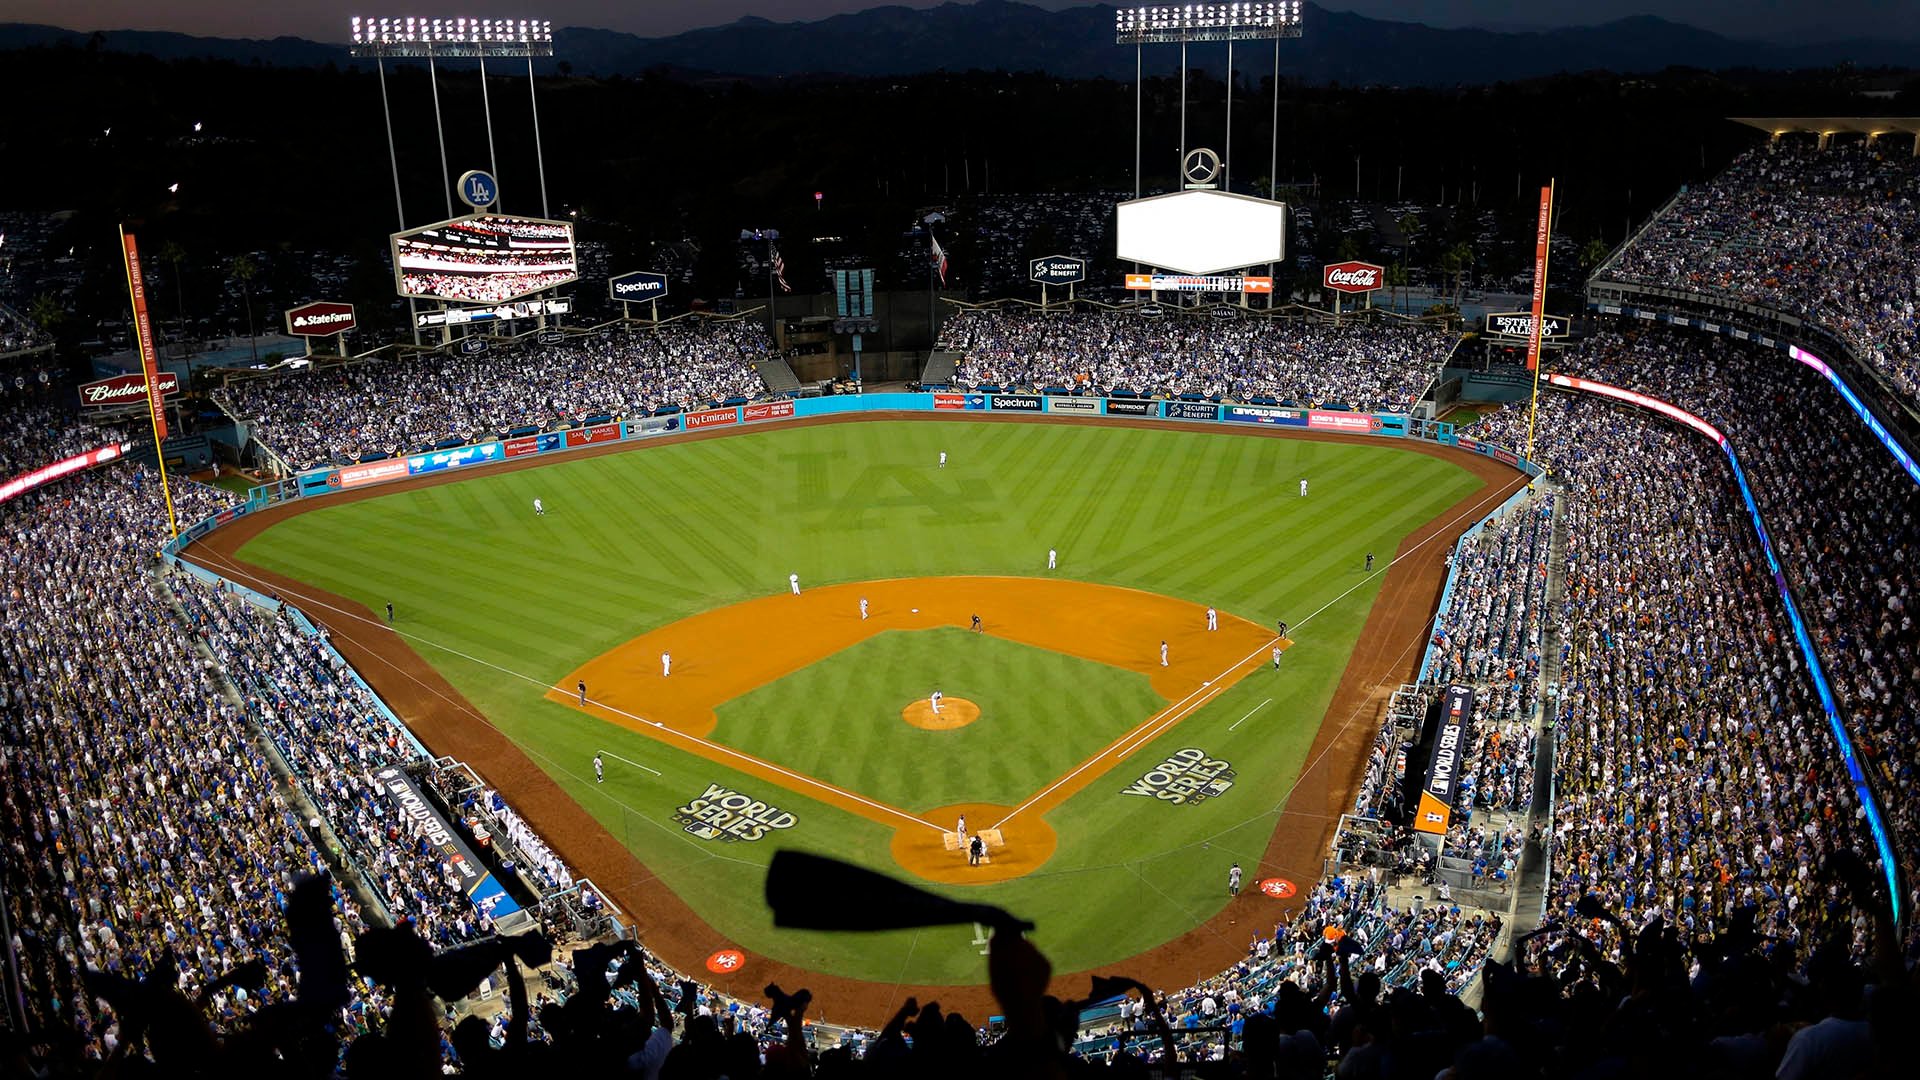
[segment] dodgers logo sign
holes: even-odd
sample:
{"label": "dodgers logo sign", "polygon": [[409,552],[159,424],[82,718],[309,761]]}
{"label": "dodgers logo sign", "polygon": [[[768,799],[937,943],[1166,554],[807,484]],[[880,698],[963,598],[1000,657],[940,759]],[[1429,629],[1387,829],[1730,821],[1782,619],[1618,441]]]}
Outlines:
{"label": "dodgers logo sign", "polygon": [[460,177],[457,184],[457,192],[460,199],[468,205],[476,209],[485,209],[498,200],[497,184],[491,174],[481,170],[469,170]]}

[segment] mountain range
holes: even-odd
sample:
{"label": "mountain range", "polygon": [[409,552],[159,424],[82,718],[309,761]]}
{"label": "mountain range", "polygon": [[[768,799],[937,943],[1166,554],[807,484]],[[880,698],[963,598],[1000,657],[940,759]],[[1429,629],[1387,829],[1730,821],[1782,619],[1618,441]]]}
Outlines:
{"label": "mountain range", "polygon": [[[658,38],[575,26],[556,30],[553,69],[589,76],[630,76],[657,69],[751,78],[840,75],[868,77],[971,70],[1042,71],[1062,77],[1132,78],[1135,57],[1113,43],[1114,6],[1091,5],[1052,11],[1014,0],[980,0],[919,9],[888,5],[803,23],[753,18]],[[1626,74],[1684,67],[1712,70],[1823,68],[1846,62],[1866,68],[1920,66],[1920,43],[1885,39],[1794,44],[1741,41],[1654,16],[1637,16],[1594,26],[1538,31],[1435,28],[1307,6],[1304,39],[1280,42],[1284,75],[1310,84],[1475,85],[1599,69]],[[344,45],[287,37],[264,40],[211,38],[157,31],[105,31],[96,35],[31,24],[0,24],[0,49],[46,46],[93,47],[170,59],[201,58],[282,66],[350,64]],[[1252,80],[1271,69],[1271,48],[1262,41],[1241,46],[1241,78]],[[1190,50],[1190,65],[1217,70],[1225,64],[1223,45],[1202,45]],[[1163,75],[1175,69],[1172,47],[1153,47],[1145,54],[1150,72]]]}

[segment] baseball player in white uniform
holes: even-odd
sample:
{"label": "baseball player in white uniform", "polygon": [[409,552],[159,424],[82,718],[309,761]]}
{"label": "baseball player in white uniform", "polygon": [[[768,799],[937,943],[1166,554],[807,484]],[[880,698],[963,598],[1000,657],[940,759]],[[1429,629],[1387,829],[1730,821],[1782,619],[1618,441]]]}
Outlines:
{"label": "baseball player in white uniform", "polygon": [[542,500],[537,497],[533,499],[533,505],[537,516],[544,516],[544,508]]}
{"label": "baseball player in white uniform", "polygon": [[1163,640],[1160,644],[1160,666],[1165,667],[1169,666],[1168,661],[1168,646],[1167,642]]}
{"label": "baseball player in white uniform", "polygon": [[940,715],[943,695],[938,689],[932,691],[929,699],[932,713],[935,715]]}
{"label": "baseball player in white uniform", "polygon": [[1057,568],[1057,550],[1050,548],[1048,554],[1048,569],[1052,570]]}
{"label": "baseball player in white uniform", "polygon": [[661,655],[662,673],[664,678],[670,676],[671,670],[671,656],[669,652],[663,652]]}
{"label": "baseball player in white uniform", "polygon": [[595,773],[597,782],[604,783],[604,764],[600,754],[597,751],[593,759],[593,766]]}
{"label": "baseball player in white uniform", "polygon": [[1272,657],[1272,663],[1275,670],[1279,669],[1283,649],[1277,645],[1271,649]]}
{"label": "baseball player in white uniform", "polygon": [[1306,497],[1308,492],[1308,482],[1306,478],[1301,478],[1299,485],[1299,493],[1300,497]]}
{"label": "baseball player in white uniform", "polygon": [[861,597],[859,601],[859,606],[860,616],[863,621],[869,618],[869,603],[867,598]]}
{"label": "baseball player in white uniform", "polygon": [[1206,611],[1207,631],[1217,631],[1218,627],[1216,608],[1209,606]]}
{"label": "baseball player in white uniform", "polygon": [[947,453],[943,450],[939,452],[939,468],[944,468],[947,462]]}
{"label": "baseball player in white uniform", "polygon": [[1235,862],[1231,867],[1229,874],[1229,896],[1237,896],[1240,890],[1243,874],[1241,867]]}
{"label": "baseball player in white uniform", "polygon": [[800,595],[801,591],[799,581],[799,577],[797,573],[791,573],[789,577],[790,588],[792,595]]}
{"label": "baseball player in white uniform", "polygon": [[967,825],[965,815],[961,814],[958,819],[956,833],[962,845],[965,846],[967,839]]}

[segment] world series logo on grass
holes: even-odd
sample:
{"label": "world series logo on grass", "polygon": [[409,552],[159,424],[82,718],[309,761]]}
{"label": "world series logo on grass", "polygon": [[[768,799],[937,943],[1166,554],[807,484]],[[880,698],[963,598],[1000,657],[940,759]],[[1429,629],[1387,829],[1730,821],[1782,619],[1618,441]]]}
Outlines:
{"label": "world series logo on grass", "polygon": [[730,843],[737,840],[759,841],[773,831],[791,828],[797,821],[795,815],[736,790],[709,783],[704,793],[675,810],[675,819],[682,823],[687,832],[700,838]]}
{"label": "world series logo on grass", "polygon": [[1181,805],[1196,805],[1224,793],[1233,786],[1236,774],[1229,761],[1209,758],[1203,749],[1185,748],[1174,752],[1165,760],[1124,789],[1121,794],[1148,797]]}

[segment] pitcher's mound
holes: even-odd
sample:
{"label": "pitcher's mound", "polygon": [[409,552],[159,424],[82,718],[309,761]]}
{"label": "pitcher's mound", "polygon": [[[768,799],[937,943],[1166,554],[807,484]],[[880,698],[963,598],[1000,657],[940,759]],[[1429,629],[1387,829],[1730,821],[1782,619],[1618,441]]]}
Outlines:
{"label": "pitcher's mound", "polygon": [[951,730],[966,726],[979,718],[981,709],[970,700],[954,697],[943,697],[939,714],[934,713],[929,699],[920,699],[911,703],[902,710],[902,718],[906,723],[919,728],[938,731]]}

